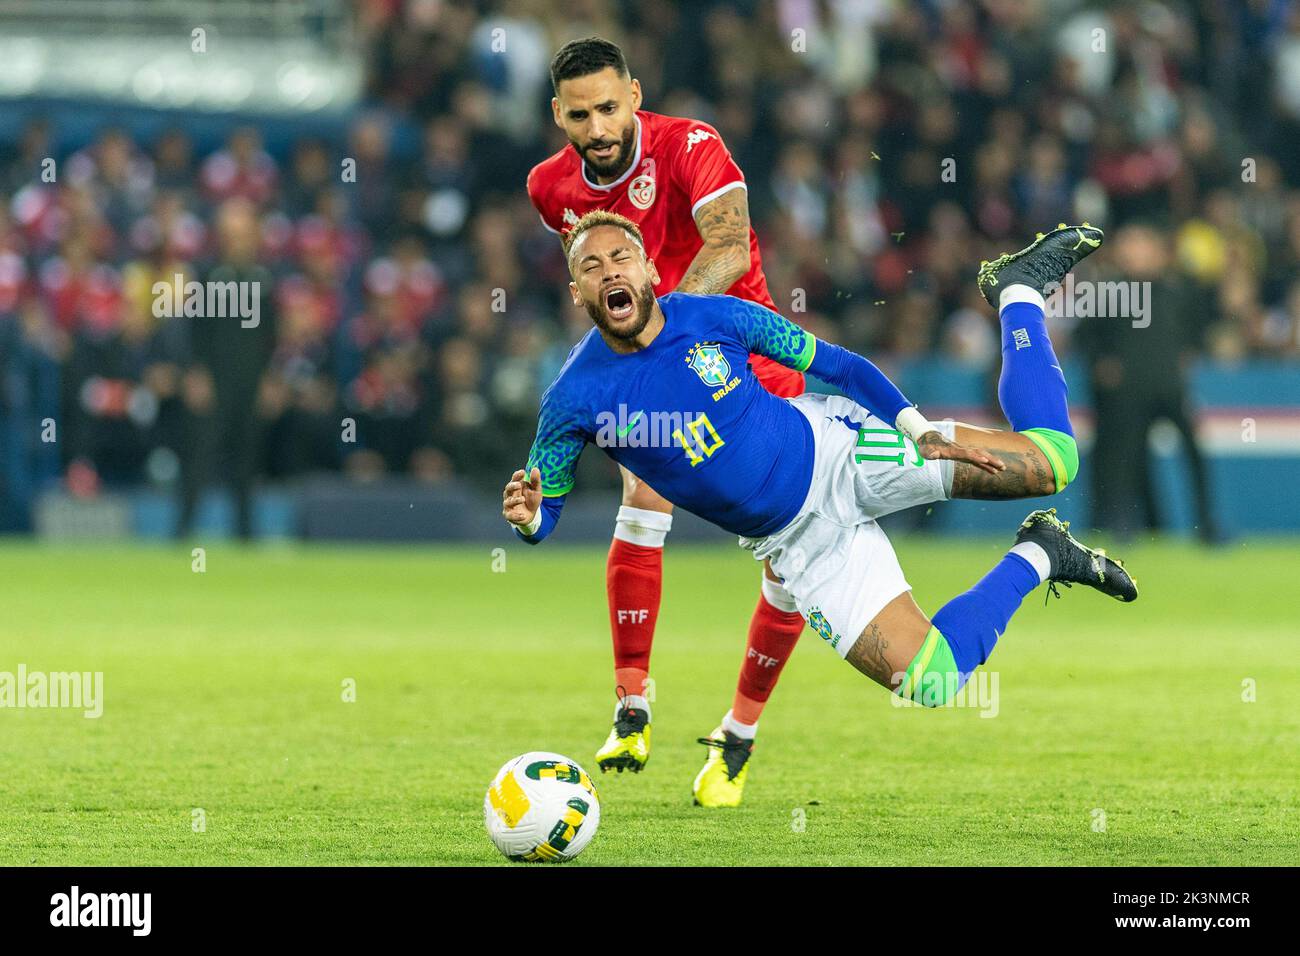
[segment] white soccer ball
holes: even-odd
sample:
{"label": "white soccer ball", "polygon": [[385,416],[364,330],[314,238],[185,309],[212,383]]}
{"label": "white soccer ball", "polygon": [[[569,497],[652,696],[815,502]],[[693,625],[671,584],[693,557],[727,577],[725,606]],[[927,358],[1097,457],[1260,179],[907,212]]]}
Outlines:
{"label": "white soccer ball", "polygon": [[548,752],[529,752],[508,761],[496,775],[484,798],[485,825],[490,838],[499,851],[511,860],[534,862],[564,862],[577,856],[592,841],[599,823],[600,808],[598,795],[590,777],[577,763],[562,755]]}

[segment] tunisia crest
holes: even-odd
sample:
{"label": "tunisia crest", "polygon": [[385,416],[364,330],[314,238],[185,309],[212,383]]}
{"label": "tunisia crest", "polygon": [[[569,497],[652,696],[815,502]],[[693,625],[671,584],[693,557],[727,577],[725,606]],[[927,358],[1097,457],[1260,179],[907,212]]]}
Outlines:
{"label": "tunisia crest", "polygon": [[655,198],[656,186],[654,177],[646,172],[635,177],[630,183],[628,189],[628,196],[633,205],[642,210],[648,209],[653,203]]}

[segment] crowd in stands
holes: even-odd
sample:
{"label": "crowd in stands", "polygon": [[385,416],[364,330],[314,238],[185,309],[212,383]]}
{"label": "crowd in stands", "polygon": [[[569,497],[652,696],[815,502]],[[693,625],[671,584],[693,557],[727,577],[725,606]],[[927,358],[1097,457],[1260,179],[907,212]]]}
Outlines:
{"label": "crowd in stands", "polygon": [[[497,484],[526,454],[540,394],[590,320],[568,302],[558,240],[541,225],[523,190],[528,168],[567,143],[550,118],[549,56],[566,40],[597,33],[621,44],[651,111],[697,117],[716,126],[747,176],[750,209],[775,303],[801,324],[890,366],[934,358],[996,370],[1000,331],[972,281],[979,262],[1062,220],[1089,219],[1114,231],[1129,223],[1158,240],[1162,278],[1180,286],[1183,308],[1152,316],[1162,348],[1224,362],[1300,356],[1300,8],[1279,0],[1096,4],[1059,0],[924,0],[920,2],[765,0],[676,3],[384,0],[356,7],[369,72],[364,101],[338,139],[307,138],[270,150],[265,127],[237,125],[215,151],[199,151],[182,117],[154,138],[109,125],[73,151],[60,151],[61,131],[37,115],[0,156],[0,475],[11,503],[59,481],[75,492],[239,471],[251,480],[288,480],[326,469],[362,480],[384,475]],[[221,273],[265,278],[258,335],[204,343],[186,316],[157,315],[155,283]],[[1103,368],[1107,335],[1064,318],[1053,325],[1062,352]],[[1124,276],[1136,267],[1108,248],[1094,259],[1091,277]],[[242,363],[253,373],[233,376],[220,369]]]}

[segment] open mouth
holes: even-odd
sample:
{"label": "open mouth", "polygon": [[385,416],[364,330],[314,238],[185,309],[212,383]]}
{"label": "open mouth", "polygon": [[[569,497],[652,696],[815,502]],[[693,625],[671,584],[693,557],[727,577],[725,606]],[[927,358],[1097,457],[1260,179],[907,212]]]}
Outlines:
{"label": "open mouth", "polygon": [[600,147],[588,147],[588,154],[598,159],[609,159],[614,156],[618,146],[618,143],[610,143]]}
{"label": "open mouth", "polygon": [[605,296],[605,308],[612,319],[619,320],[630,317],[634,310],[634,302],[630,291],[625,288],[617,287],[606,291]]}

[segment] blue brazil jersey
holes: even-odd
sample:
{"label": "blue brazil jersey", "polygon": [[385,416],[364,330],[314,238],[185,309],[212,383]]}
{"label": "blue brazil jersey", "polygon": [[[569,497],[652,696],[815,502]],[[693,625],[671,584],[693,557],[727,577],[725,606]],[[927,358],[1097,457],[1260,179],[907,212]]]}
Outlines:
{"label": "blue brazil jersey", "polygon": [[542,398],[538,434],[526,467],[540,468],[544,496],[564,495],[573,485],[574,468],[584,444],[593,443],[668,500],[734,533],[757,537],[777,531],[792,519],[804,501],[812,475],[813,439],[807,419],[784,400],[769,394],[746,367],[750,352],[762,353],[802,372],[815,349],[815,338],[764,307],[733,297],[669,293],[658,300],[665,317],[664,328],[647,348],[628,354],[613,353],[594,326],[573,349],[555,381]]}
{"label": "blue brazil jersey", "polygon": [[628,354],[613,353],[595,327],[573,348],[556,379],[543,395],[537,434],[526,468],[538,467],[548,516],[532,541],[546,537],[565,495],[573,488],[576,463],[586,443],[594,444],[670,501],[731,532],[760,538],[781,529],[797,514],[807,495],[813,470],[814,450],[811,426],[800,411],[764,389],[746,365],[750,352],[766,356],[799,371],[810,371],[837,386],[889,422],[909,403],[875,367],[855,354],[822,342],[779,314],[754,303],[730,296],[669,293],[658,299],[666,325],[647,348]]}

